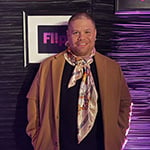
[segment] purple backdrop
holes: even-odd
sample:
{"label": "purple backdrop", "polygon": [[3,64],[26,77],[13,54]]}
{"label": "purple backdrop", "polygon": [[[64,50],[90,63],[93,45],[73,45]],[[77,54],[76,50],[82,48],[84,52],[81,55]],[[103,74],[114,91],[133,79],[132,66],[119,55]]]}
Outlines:
{"label": "purple backdrop", "polygon": [[115,59],[120,63],[129,86],[133,104],[131,120],[129,132],[127,138],[127,142],[123,150],[150,150],[150,17],[146,12],[141,14],[136,14],[136,12],[131,14],[126,12],[126,15],[117,15],[120,19],[121,24],[119,23],[114,24],[114,31],[115,36],[112,40],[113,46],[114,46],[112,52],[107,55]]}

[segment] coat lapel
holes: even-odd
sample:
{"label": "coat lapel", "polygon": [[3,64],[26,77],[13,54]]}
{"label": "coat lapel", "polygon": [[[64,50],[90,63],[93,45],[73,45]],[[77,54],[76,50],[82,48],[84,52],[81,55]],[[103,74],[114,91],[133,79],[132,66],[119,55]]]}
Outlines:
{"label": "coat lapel", "polygon": [[55,141],[59,141],[59,114],[60,110],[59,112],[60,99],[60,95],[61,89],[60,91],[61,85],[61,81],[63,73],[63,72],[65,61],[63,53],[59,54],[55,56],[53,61],[52,62],[52,81],[53,97],[53,106],[54,118],[56,129],[56,134]]}
{"label": "coat lapel", "polygon": [[56,118],[58,118],[59,114],[59,105],[60,95],[61,81],[63,73],[64,66],[65,62],[64,56],[61,52],[61,54],[55,56],[53,61],[52,62],[52,74],[53,90],[53,96],[54,104],[55,112],[58,112],[55,115]]}
{"label": "coat lapel", "polygon": [[106,72],[105,68],[107,67],[105,67],[106,63],[105,60],[103,58],[100,53],[96,52],[95,59],[97,70],[99,85],[101,100],[102,110],[104,113],[104,107],[105,103],[104,105],[105,94],[107,94],[106,91],[106,75],[105,77],[106,73],[104,72]]}
{"label": "coat lapel", "polygon": [[107,92],[107,78],[106,80],[107,76],[106,69],[107,69],[105,56],[102,56],[100,53],[96,52],[95,59],[97,70],[98,77],[100,90],[101,102],[101,106],[103,118],[104,134],[105,135],[104,140],[104,144],[106,147],[106,143],[107,137],[106,139],[107,133],[107,120],[106,122],[107,118],[107,98],[106,98],[108,93]]}

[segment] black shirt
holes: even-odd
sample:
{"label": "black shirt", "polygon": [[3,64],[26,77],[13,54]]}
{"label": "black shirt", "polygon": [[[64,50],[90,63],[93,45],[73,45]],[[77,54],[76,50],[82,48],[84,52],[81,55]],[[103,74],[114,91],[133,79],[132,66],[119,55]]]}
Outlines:
{"label": "black shirt", "polygon": [[99,98],[98,99],[98,113],[93,127],[89,134],[83,140],[79,145],[77,142],[77,111],[79,91],[81,80],[81,79],[76,82],[76,85],[70,88],[67,87],[73,71],[74,70],[74,66],[72,66],[68,63],[66,61],[62,78],[61,90],[60,101],[60,150],[104,150],[103,145],[104,147],[103,138],[103,131],[102,118],[101,109],[100,98],[98,81],[96,69],[95,60],[91,65],[91,69],[96,86]]}

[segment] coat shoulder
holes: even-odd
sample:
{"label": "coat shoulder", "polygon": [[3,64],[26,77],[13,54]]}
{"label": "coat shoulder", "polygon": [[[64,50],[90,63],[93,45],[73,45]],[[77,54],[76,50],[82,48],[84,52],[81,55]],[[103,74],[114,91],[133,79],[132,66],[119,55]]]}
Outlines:
{"label": "coat shoulder", "polygon": [[63,58],[65,51],[63,51],[61,52],[56,54],[52,56],[50,56],[42,61],[40,64],[41,66],[49,64],[53,61],[58,59],[58,60],[62,59],[63,61],[64,56]]}
{"label": "coat shoulder", "polygon": [[96,52],[96,59],[101,60],[104,64],[104,62],[110,64],[119,66],[117,65],[119,65],[118,62],[117,62],[111,58],[109,58],[109,57],[102,54],[98,52]]}

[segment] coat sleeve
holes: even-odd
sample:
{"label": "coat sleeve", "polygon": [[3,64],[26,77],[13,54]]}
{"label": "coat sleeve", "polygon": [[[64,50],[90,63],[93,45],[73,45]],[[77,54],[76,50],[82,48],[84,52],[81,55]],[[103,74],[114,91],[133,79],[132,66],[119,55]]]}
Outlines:
{"label": "coat sleeve", "polygon": [[27,95],[28,102],[27,107],[27,113],[28,123],[26,129],[26,133],[31,137],[32,141],[32,144],[36,138],[38,134],[39,126],[40,128],[39,117],[39,91],[38,93],[39,89],[39,71],[38,71],[34,79],[29,91]]}
{"label": "coat sleeve", "polygon": [[130,95],[128,86],[126,81],[125,80],[123,73],[121,70],[121,67],[120,69],[121,75],[120,82],[121,80],[120,84],[121,82],[120,89],[121,93],[120,94],[120,102],[119,117],[118,122],[120,127],[123,134],[124,135],[125,135],[127,130],[129,127],[130,116],[131,108],[131,97]]}

